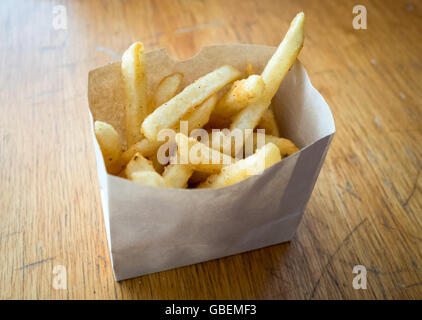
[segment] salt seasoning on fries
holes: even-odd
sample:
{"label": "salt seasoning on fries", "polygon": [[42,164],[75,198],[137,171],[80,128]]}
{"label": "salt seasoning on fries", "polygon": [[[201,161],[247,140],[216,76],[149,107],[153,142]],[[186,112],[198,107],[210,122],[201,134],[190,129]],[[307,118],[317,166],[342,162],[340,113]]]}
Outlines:
{"label": "salt seasoning on fries", "polygon": [[[130,46],[123,55],[121,69],[126,98],[126,129],[127,143],[123,151],[117,131],[109,124],[99,121],[95,122],[95,133],[103,154],[107,171],[135,182],[151,186],[166,188],[186,188],[194,186],[201,188],[219,188],[232,185],[260,172],[299,150],[292,141],[281,137],[274,113],[269,107],[283,79],[295,61],[303,45],[304,35],[304,13],[299,13],[293,20],[285,37],[276,51],[267,64],[261,75],[256,75],[251,62],[246,63],[246,79],[241,79],[241,72],[230,65],[225,65],[203,76],[181,90],[183,74],[178,72],[167,75],[158,84],[148,103],[145,68],[145,55],[143,46],[139,41]],[[218,100],[218,91],[227,85],[232,87]],[[239,131],[241,152],[238,145]],[[212,132],[216,128],[225,130]],[[164,135],[168,139],[161,141]]]}
{"label": "salt seasoning on fries", "polygon": [[231,88],[219,101],[212,116],[214,117],[211,121],[212,124],[218,125],[226,120],[246,107],[247,107],[249,102],[256,98],[261,96],[264,92],[265,84],[262,77],[258,75],[250,75],[247,79],[243,79],[235,82]]}
{"label": "salt seasoning on fries", "polygon": [[240,77],[240,72],[231,66],[225,65],[209,73],[188,86],[180,93],[164,104],[159,107],[151,114],[146,118],[142,124],[142,133],[150,140],[156,140],[159,131],[174,126],[187,112],[192,111],[210,96],[215,93],[227,84]]}
{"label": "salt seasoning on fries", "polygon": [[146,91],[145,58],[145,54],[143,44],[139,42],[136,42],[129,47],[124,53],[122,57],[121,69],[126,95],[126,124],[127,146],[130,147],[142,138],[139,128],[143,120],[149,114],[148,109]]}

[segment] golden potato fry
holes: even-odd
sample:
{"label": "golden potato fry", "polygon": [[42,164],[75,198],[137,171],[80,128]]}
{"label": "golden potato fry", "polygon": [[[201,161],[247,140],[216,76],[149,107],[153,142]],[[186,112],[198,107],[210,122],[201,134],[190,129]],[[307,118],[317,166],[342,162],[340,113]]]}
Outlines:
{"label": "golden potato fry", "polygon": [[94,129],[96,137],[102,152],[106,168],[109,173],[115,174],[120,171],[119,160],[122,154],[122,148],[118,134],[114,127],[107,123],[99,121],[95,121],[94,125]]}
{"label": "golden potato fry", "polygon": [[130,180],[139,183],[146,185],[154,186],[159,187],[166,187],[163,177],[156,172],[152,171],[138,171],[131,174]]}
{"label": "golden potato fry", "polygon": [[[235,144],[235,137],[226,135],[223,139],[223,132],[215,132],[214,135],[209,135],[209,146],[215,150],[230,156],[235,157],[238,151]],[[282,157],[290,155],[298,151],[299,150],[292,141],[287,139],[267,134],[264,134],[263,144],[274,143],[279,149]],[[254,131],[252,138],[252,147],[250,151],[254,153],[256,151],[258,142],[258,133]],[[220,138],[220,144],[213,143],[214,139],[217,139]],[[232,144],[229,146],[225,145],[227,144]],[[245,148],[247,147],[245,143]]]}
{"label": "golden potato fry", "polygon": [[239,80],[234,83],[231,88],[218,102],[212,115],[211,123],[219,122],[232,116],[246,107],[251,100],[262,95],[265,89],[265,85],[262,77],[258,75],[252,75],[246,79]]}
{"label": "golden potato fry", "polygon": [[132,159],[131,159],[126,167],[125,171],[125,175],[129,180],[144,184],[149,185],[160,187],[166,187],[163,177],[155,171],[152,161],[148,160],[139,153],[136,153]]}
{"label": "golden potato fry", "polygon": [[241,181],[253,175],[261,173],[264,169],[269,167],[281,160],[279,149],[272,143],[268,143],[254,154],[233,164],[224,167],[219,174],[211,175],[204,183],[200,184],[199,188],[219,188],[231,185]]}
{"label": "golden potato fry", "polygon": [[294,18],[286,35],[276,51],[267,64],[262,74],[265,85],[264,94],[258,99],[253,100],[247,107],[242,110],[234,117],[233,122],[230,128],[232,130],[237,128],[242,130],[247,129],[253,129],[257,126],[265,111],[269,106],[281,83],[288,71],[295,61],[303,45],[304,37],[304,23],[305,17],[303,11]]}
{"label": "golden potato fry", "polygon": [[243,148],[244,142],[245,136],[244,138],[244,133],[239,131],[237,135],[233,135],[228,129],[224,129],[220,131],[215,131],[209,134],[209,147],[222,153],[234,158],[239,151]]}
{"label": "golden potato fry", "polygon": [[234,159],[226,155],[219,152],[208,147],[204,144],[195,139],[188,137],[178,132],[175,139],[178,147],[178,164],[188,164],[193,170],[209,173],[214,173],[219,172],[224,165],[229,164],[234,162]]}
{"label": "golden potato fry", "polygon": [[158,85],[156,90],[150,103],[150,110],[153,110],[165,103],[175,96],[182,82],[183,78],[183,73],[173,73],[163,78]]}
{"label": "golden potato fry", "polygon": [[135,153],[135,154],[126,166],[124,175],[128,178],[130,179],[132,173],[140,171],[155,171],[155,170],[151,161],[147,159],[138,152]]}
{"label": "golden potato fry", "polygon": [[200,78],[190,85],[188,86],[181,92],[164,104],[154,110],[154,112],[147,117],[142,124],[142,133],[150,140],[157,140],[157,136],[160,130],[173,127],[186,113],[193,110],[208,98],[224,86],[240,77],[240,72],[231,66],[225,65]]}
{"label": "golden potato fry", "polygon": [[126,125],[127,145],[128,149],[130,147],[142,138],[140,130],[141,123],[149,113],[147,102],[145,66],[145,54],[143,44],[139,42],[134,42],[124,53],[122,57],[121,69],[126,96],[126,103],[125,107],[126,115]]}
{"label": "golden potato fry", "polygon": [[[182,117],[181,121],[188,121],[188,133],[192,132],[193,130],[202,128],[206,124],[208,123],[211,114],[216,104],[217,100],[217,95],[213,94],[198,107],[198,109],[191,112]],[[175,132],[180,130],[180,121],[175,128]]]}
{"label": "golden potato fry", "polygon": [[[296,152],[299,150],[292,141],[291,141],[287,139],[274,136],[265,134],[265,144],[272,143],[278,147],[280,151],[281,157],[283,158]],[[257,148],[257,133],[254,133],[254,138],[253,142],[254,144],[253,149],[254,153]]]}
{"label": "golden potato fry", "polygon": [[247,62],[246,69],[246,76],[248,77],[256,73],[255,72],[253,65],[249,62]]}
{"label": "golden potato fry", "polygon": [[157,153],[158,148],[165,142],[159,141],[151,141],[145,138],[133,145],[123,153],[120,159],[120,165],[122,169],[130,160],[135,154],[137,152],[139,152],[142,156],[146,157],[150,157]]}
{"label": "golden potato fry", "polygon": [[193,172],[193,171],[189,165],[175,164],[171,164],[167,166],[166,166],[164,171],[163,176],[165,183],[168,187],[175,188],[186,188],[187,186],[188,181],[191,176]]}
{"label": "golden potato fry", "polygon": [[279,130],[276,122],[274,113],[272,109],[268,108],[269,109],[266,109],[261,118],[260,122],[259,122],[257,127],[260,129],[264,129],[266,134],[271,135],[278,137],[280,136]]}

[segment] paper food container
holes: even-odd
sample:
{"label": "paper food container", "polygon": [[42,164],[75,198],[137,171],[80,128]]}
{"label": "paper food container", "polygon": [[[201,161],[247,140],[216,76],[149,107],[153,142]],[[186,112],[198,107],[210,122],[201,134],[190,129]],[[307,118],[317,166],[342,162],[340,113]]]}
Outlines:
{"label": "paper food container", "polygon": [[[301,150],[268,168],[261,174],[253,176],[239,183],[220,189],[182,189],[158,188],[140,184],[107,174],[101,152],[93,130],[92,135],[94,142],[101,197],[110,254],[116,281],[206,261],[284,242],[291,240],[301,220],[335,131],[335,127],[331,111],[323,98],[311,84],[307,74],[301,63],[297,61],[284,80],[272,102],[272,106],[280,129],[281,136],[291,139]],[[147,53],[147,74],[149,95],[163,77],[171,73],[180,72],[184,74],[183,87],[220,66],[229,64],[243,71],[247,62],[252,62],[256,72],[261,72],[276,48],[265,46],[235,44],[206,47],[189,60],[177,61],[168,56],[164,49]],[[88,92],[91,120],[100,120],[112,124],[124,139],[125,135],[124,96],[119,62],[93,70],[89,74]]]}

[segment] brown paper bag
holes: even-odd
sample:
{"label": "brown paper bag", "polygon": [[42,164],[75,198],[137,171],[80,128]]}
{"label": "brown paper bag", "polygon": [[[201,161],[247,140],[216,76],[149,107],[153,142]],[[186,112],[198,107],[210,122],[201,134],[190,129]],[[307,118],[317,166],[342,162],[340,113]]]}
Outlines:
{"label": "brown paper bag", "polygon": [[[95,149],[103,210],[110,253],[116,281],[231,255],[291,240],[298,226],[314,186],[335,130],[332,114],[324,99],[311,84],[306,72],[298,60],[284,80],[272,102],[272,106],[283,137],[291,139],[301,150],[262,172],[239,183],[220,189],[170,189],[146,186],[107,174],[100,149],[92,129]],[[224,64],[229,64],[243,71],[246,63],[251,62],[260,74],[276,47],[234,44],[205,47],[196,56],[184,61],[173,60],[163,49],[147,53],[147,74],[149,95],[163,77],[174,72],[181,72],[185,75],[182,86],[186,86],[201,76]],[[112,124],[125,138],[124,99],[119,62],[93,70],[89,74],[88,92],[91,120],[100,120]]]}

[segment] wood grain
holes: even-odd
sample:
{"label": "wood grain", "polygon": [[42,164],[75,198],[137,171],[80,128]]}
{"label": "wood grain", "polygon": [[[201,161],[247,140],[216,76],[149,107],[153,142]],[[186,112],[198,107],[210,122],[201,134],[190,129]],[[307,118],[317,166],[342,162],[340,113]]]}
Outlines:
{"label": "wood grain", "polygon": [[[155,299],[178,298],[333,299],[422,299],[422,104],[422,3],[414,1],[361,0],[368,13],[368,30],[353,30],[352,25],[354,1],[314,0],[286,1],[111,1],[23,1],[7,0],[0,3],[0,109],[0,299]],[[204,45],[232,42],[277,45],[293,16],[302,9],[307,15],[306,44],[300,56],[316,88],[324,95],[335,117],[337,132],[302,222],[294,238],[290,243],[117,283],[113,280],[101,208],[87,108],[87,75],[89,70],[118,59],[127,46],[136,40],[142,40],[149,50],[165,47],[172,56],[183,59],[193,55]],[[68,21],[67,30],[55,30],[52,25],[53,7],[59,4],[66,6]],[[367,290],[354,290],[352,267],[361,264],[368,270]],[[53,289],[53,268],[58,264],[67,268],[67,290]]]}

